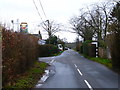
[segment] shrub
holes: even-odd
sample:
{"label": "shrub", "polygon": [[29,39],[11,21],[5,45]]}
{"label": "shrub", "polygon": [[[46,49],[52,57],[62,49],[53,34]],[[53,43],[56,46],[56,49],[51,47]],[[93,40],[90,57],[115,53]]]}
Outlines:
{"label": "shrub", "polygon": [[80,49],[80,53],[83,53],[83,46],[81,46]]}
{"label": "shrub", "polygon": [[9,86],[14,85],[15,79],[17,78],[28,70],[32,67],[35,61],[36,60],[37,60],[39,56],[50,56],[58,52],[58,50],[57,46],[51,45],[47,44],[49,45],[38,45],[38,38],[30,34],[26,34],[20,33],[11,32],[10,30],[3,29],[2,32],[2,60],[3,58],[2,65],[3,63],[2,81],[3,87],[7,85]]}
{"label": "shrub", "polygon": [[93,57],[95,58],[88,58],[90,59],[97,62],[107,66],[107,67],[112,68],[112,62],[111,64],[112,61],[108,59],[101,58],[97,58]]}
{"label": "shrub", "polygon": [[88,57],[89,53],[89,46],[88,45],[93,41],[90,40],[85,41],[83,44],[83,48],[82,46],[83,50],[83,54],[87,55]]}
{"label": "shrub", "polygon": [[105,48],[105,50],[107,46],[105,41],[101,40],[99,42],[99,47]]}
{"label": "shrub", "polygon": [[110,32],[109,37],[110,37],[109,42],[110,45],[109,46],[111,51],[112,63],[113,68],[118,70],[119,72],[120,70],[120,1],[118,1],[115,6],[114,6],[112,11],[111,14],[111,22],[113,22],[109,24],[109,30],[108,31]]}
{"label": "shrub", "polygon": [[52,55],[56,53],[58,53],[58,51],[59,51],[57,46],[51,44],[47,44],[45,45],[40,45],[39,48],[39,56],[42,57],[47,57]]}
{"label": "shrub", "polygon": [[76,50],[79,51],[80,51],[81,44],[77,44],[76,46]]}
{"label": "shrub", "polygon": [[2,57],[3,61],[2,62],[3,66],[3,70],[2,74],[3,78],[3,83],[2,81],[3,86],[7,84],[13,85],[12,84],[14,83],[14,79],[27,70],[32,66],[35,60],[37,60],[38,56],[38,44],[37,42],[38,40],[39,39],[34,36],[29,34],[25,34],[12,32],[8,30],[3,29],[2,32]]}
{"label": "shrub", "polygon": [[96,45],[94,44],[89,44],[88,47],[88,55],[91,57],[96,57]]}
{"label": "shrub", "polygon": [[113,69],[117,69],[116,70],[118,69],[120,72],[120,54],[119,56],[120,52],[120,41],[119,43],[120,39],[120,35],[118,34],[112,34],[108,36],[108,45],[110,49],[112,58],[112,63]]}

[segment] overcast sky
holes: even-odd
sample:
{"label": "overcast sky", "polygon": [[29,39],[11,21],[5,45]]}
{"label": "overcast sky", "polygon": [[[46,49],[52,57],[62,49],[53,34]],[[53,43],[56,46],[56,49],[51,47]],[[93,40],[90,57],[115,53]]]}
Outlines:
{"label": "overcast sky", "polygon": [[[80,14],[79,13],[79,9],[90,5],[95,3],[99,3],[107,0],[41,0],[42,5],[44,9],[45,13],[47,17],[47,18],[44,15],[40,6],[39,1],[40,0],[34,0],[39,10],[42,20],[40,18],[34,5],[33,0],[0,0],[0,22],[2,23],[6,23],[8,28],[9,27],[12,28],[11,21],[13,19],[16,24],[18,18],[19,20],[19,22],[27,22],[28,24],[28,28],[30,33],[38,33],[38,30],[40,30],[40,27],[37,27],[41,21],[48,19],[56,21],[57,23],[61,23],[65,26],[68,27],[69,24],[67,23],[70,21],[68,21],[72,16]],[[71,42],[75,41],[76,35],[74,34],[62,32],[56,34],[58,37],[58,34],[60,38],[67,38],[68,43],[69,42]],[[47,38],[46,34],[43,32],[42,31],[43,38]]]}

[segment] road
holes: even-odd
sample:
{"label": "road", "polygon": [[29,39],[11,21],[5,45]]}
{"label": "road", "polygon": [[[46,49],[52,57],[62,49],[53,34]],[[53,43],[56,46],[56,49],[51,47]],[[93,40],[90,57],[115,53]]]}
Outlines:
{"label": "road", "polygon": [[51,57],[49,57],[39,58],[40,61],[43,61],[48,63],[51,64],[51,67],[47,69],[51,70],[50,76],[44,83],[40,88],[87,88],[89,90],[94,90],[96,88],[110,88],[116,90],[119,88],[120,84],[119,80],[118,80],[120,76],[103,65],[93,61],[91,61],[85,58],[78,53],[70,49],[65,51],[61,54],[62,55]]}

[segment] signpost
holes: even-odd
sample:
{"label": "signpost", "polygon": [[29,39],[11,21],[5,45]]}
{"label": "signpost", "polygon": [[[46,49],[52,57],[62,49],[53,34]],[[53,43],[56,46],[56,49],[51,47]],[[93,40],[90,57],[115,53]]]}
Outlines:
{"label": "signpost", "polygon": [[39,39],[38,42],[39,45],[45,45],[46,41],[41,39]]}
{"label": "signpost", "polygon": [[22,22],[20,25],[20,32],[24,33],[28,33],[28,24],[26,22]]}

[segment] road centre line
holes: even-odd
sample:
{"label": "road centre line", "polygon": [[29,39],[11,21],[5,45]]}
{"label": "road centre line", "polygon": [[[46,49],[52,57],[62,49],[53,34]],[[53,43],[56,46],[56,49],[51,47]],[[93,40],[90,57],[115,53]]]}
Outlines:
{"label": "road centre line", "polygon": [[94,90],[93,89],[90,84],[89,84],[87,80],[84,80],[90,90]]}
{"label": "road centre line", "polygon": [[81,76],[83,75],[81,71],[78,69],[76,64],[73,65],[77,68],[77,70]]}
{"label": "road centre line", "polygon": [[83,75],[79,69],[77,69],[77,70],[81,76]]}
{"label": "road centre line", "polygon": [[50,63],[53,63],[54,62],[54,58],[53,61],[52,59]]}
{"label": "road centre line", "polygon": [[78,67],[76,66],[78,65],[74,64],[76,68]]}
{"label": "road centre line", "polygon": [[[94,90],[93,89],[90,84],[89,84],[87,80],[84,80],[84,81],[90,90]],[[78,69],[76,64],[73,65],[77,68],[77,70],[81,76],[83,75],[81,71]]]}

